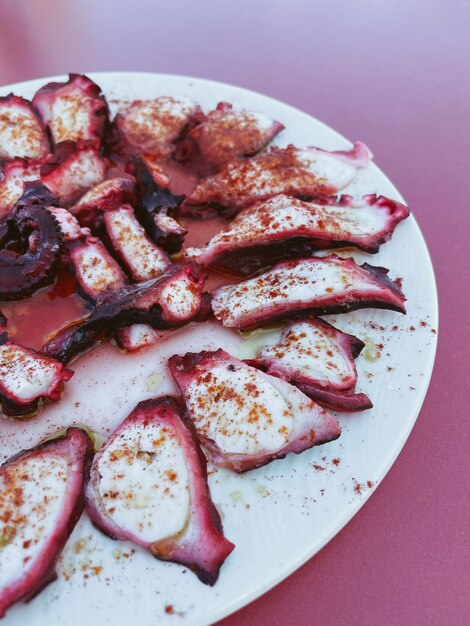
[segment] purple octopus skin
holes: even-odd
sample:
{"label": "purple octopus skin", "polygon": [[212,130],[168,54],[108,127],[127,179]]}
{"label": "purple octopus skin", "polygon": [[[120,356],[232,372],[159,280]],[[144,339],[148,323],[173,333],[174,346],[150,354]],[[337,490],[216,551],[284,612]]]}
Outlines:
{"label": "purple octopus skin", "polygon": [[[117,329],[114,338],[119,347],[127,352],[135,352],[158,343],[170,333],[173,329],[163,330],[157,330],[146,324],[134,324],[134,325]],[[191,321],[196,322],[202,322],[206,321],[212,317],[212,312],[210,303],[211,299],[209,293],[206,292],[201,295],[201,305],[198,315]]]}
{"label": "purple octopus skin", "polygon": [[[97,237],[88,237],[85,242],[75,246],[71,253],[71,261],[78,284],[78,292],[85,299],[94,304],[105,292],[121,289],[127,284],[126,276],[118,263],[110,254],[102,242]],[[146,324],[137,324],[131,326],[118,329],[114,335],[119,347],[128,352],[139,350],[147,346],[155,344],[168,331],[158,331]]]}
{"label": "purple octopus skin", "polygon": [[405,313],[404,302],[405,298],[397,284],[387,276],[389,270],[364,263],[361,267],[357,265],[352,258],[343,259],[334,254],[323,258],[314,257],[280,262],[265,273],[237,284],[221,286],[212,293],[212,309],[216,318],[227,327],[243,329],[255,328],[274,320],[311,313],[316,315],[342,313],[363,308],[383,308]]}
{"label": "purple octopus skin", "polygon": [[153,100],[137,100],[133,102],[125,109],[120,111],[116,116],[108,142],[110,151],[126,157],[137,155],[151,157],[154,162],[168,158],[175,149],[176,145],[198,121],[204,117],[198,104],[186,97],[161,96]]}
{"label": "purple octopus skin", "polygon": [[57,145],[54,154],[47,157],[43,162],[40,169],[40,179],[58,198],[62,205],[71,203],[88,190],[104,180],[108,166],[108,161],[100,155],[92,143],[79,140],[78,142],[65,141]]}
{"label": "purple octopus skin", "polygon": [[5,315],[0,311],[0,346],[7,342],[8,340],[7,319]]}
{"label": "purple octopus skin", "polygon": [[134,281],[139,282],[159,277],[164,274],[171,264],[169,256],[149,238],[140,222],[136,218],[133,208],[129,205],[123,205],[116,209],[104,213],[104,223],[107,235],[112,247],[128,271]]}
{"label": "purple octopus skin", "polygon": [[7,97],[0,97],[0,159],[12,160],[16,157],[27,158],[38,161],[44,158],[50,151],[49,142],[42,122],[28,100],[10,93]]}
{"label": "purple octopus skin", "polygon": [[0,568],[0,618],[4,616],[6,611],[17,602],[30,600],[57,577],[55,568],[59,557],[84,508],[84,487],[93,455],[93,444],[86,432],[72,426],[63,436],[47,441],[32,449],[21,453],[9,459],[0,469],[0,535],[3,541],[0,548],[2,563],[9,565]]}
{"label": "purple octopus skin", "polygon": [[343,151],[329,152],[316,147],[298,148],[291,145],[286,148],[273,147],[270,151],[245,160],[237,160],[226,164],[216,175],[203,179],[187,197],[179,210],[180,214],[192,217],[206,218],[219,213],[231,217],[247,206],[280,194],[304,198],[320,194],[332,195],[341,190],[354,180],[358,169],[366,167],[372,155],[364,143],[356,142],[352,151]]}
{"label": "purple octopus skin", "polygon": [[41,404],[59,401],[62,395],[64,385],[73,375],[73,371],[65,368],[61,362],[34,351],[12,341],[7,341],[0,346],[0,403],[4,414],[10,417],[30,417],[37,412]]}
{"label": "purple octopus skin", "polygon": [[[206,461],[190,421],[180,400],[169,396],[142,401],[108,439],[94,458],[86,491],[87,511],[93,523],[112,539],[130,540],[142,546],[158,559],[184,565],[193,571],[204,584],[214,585],[218,578],[220,567],[235,547],[224,536],[220,517],[211,499],[207,479]],[[137,497],[142,496],[145,503],[137,510],[129,506],[128,494]]]}
{"label": "purple octopus skin", "polygon": [[94,302],[107,291],[120,289],[124,287],[127,282],[125,274],[118,263],[110,254],[102,242],[97,237],[88,237],[85,241],[74,246],[71,251],[71,261],[78,284],[79,292],[85,299]]}
{"label": "purple octopus skin", "polygon": [[354,411],[363,410],[373,407],[370,400],[364,393],[353,393],[357,380],[357,372],[354,361],[363,349],[364,344],[360,339],[339,330],[319,318],[309,317],[288,324],[283,330],[276,343],[261,348],[255,359],[246,361],[249,365],[259,368],[269,374],[278,376],[295,385],[316,402],[331,409],[341,411]]}
{"label": "purple octopus skin", "polygon": [[284,458],[289,452],[300,453],[314,446],[336,439],[341,431],[336,419],[292,385],[278,377],[268,375],[219,349],[213,352],[188,353],[183,356],[172,356],[168,363],[170,371],[182,393],[190,417],[196,429],[197,436],[210,454],[214,464],[240,473],[263,466],[275,459]]}
{"label": "purple octopus skin", "polygon": [[103,220],[103,215],[106,211],[113,210],[127,203],[134,204],[134,182],[129,178],[113,178],[105,180],[89,190],[70,208],[70,212],[75,216],[83,227],[89,227],[95,232],[101,227]]}
{"label": "purple octopus skin", "polygon": [[95,346],[100,339],[122,327],[143,323],[158,329],[167,329],[179,327],[191,321],[201,321],[201,316],[207,313],[207,301],[202,293],[205,277],[199,274],[196,269],[189,266],[181,267],[175,265],[169,269],[165,275],[158,279],[153,279],[143,283],[128,285],[118,290],[105,292],[97,301],[94,311],[82,321],[66,327],[60,331],[43,347],[44,353],[66,364],[73,358]]}
{"label": "purple octopus skin", "polygon": [[220,101],[215,110],[210,112],[202,123],[194,127],[185,139],[178,145],[174,156],[175,160],[185,163],[185,167],[201,176],[206,176],[214,173],[223,165],[238,158],[252,156],[264,148],[278,133],[284,129],[283,125],[264,114],[240,109],[234,109],[230,103]]}
{"label": "purple octopus skin", "polygon": [[36,162],[29,159],[16,158],[7,162],[0,160],[0,216],[8,214],[16,202],[24,193],[25,185],[29,182],[38,181],[40,177],[40,165]]}
{"label": "purple octopus skin", "polygon": [[368,195],[356,201],[350,196],[344,196],[340,199],[324,197],[308,202],[284,195],[279,195],[241,211],[227,227],[215,235],[204,248],[188,248],[184,257],[203,266],[242,276],[249,276],[284,259],[308,256],[313,250],[353,246],[370,253],[378,252],[380,244],[390,239],[397,223],[410,215],[406,206],[382,196]]}
{"label": "purple octopus skin", "polygon": [[52,82],[45,85],[36,92],[32,102],[45,124],[48,128],[55,145],[65,141],[76,141],[80,140],[93,142],[96,148],[100,147],[102,139],[109,125],[109,112],[106,100],[99,86],[90,79],[84,75],[70,74],[66,83]]}
{"label": "purple octopus skin", "polygon": [[173,219],[172,215],[184,199],[184,196],[173,194],[168,188],[164,188],[156,182],[147,165],[143,159],[134,159],[132,166],[132,172],[136,179],[136,185],[135,189],[136,197],[135,211],[138,218],[144,226],[149,234],[156,243],[170,254],[179,252],[183,245],[187,231],[183,228]]}
{"label": "purple octopus skin", "polygon": [[63,236],[59,225],[54,215],[35,196],[36,186],[22,196],[15,205],[11,214],[7,215],[0,219],[0,300],[19,300],[29,297],[39,289],[50,284],[54,281],[63,249]]}

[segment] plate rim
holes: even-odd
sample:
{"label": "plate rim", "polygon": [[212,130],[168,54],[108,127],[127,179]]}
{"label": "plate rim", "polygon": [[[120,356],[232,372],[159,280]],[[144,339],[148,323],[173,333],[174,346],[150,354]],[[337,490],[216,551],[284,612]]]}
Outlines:
{"label": "plate rim", "polygon": [[[253,588],[250,592],[236,598],[223,608],[216,610],[210,621],[191,621],[191,623],[203,626],[209,626],[245,607],[268,592],[296,571],[329,543],[358,513],[380,485],[401,453],[421,412],[423,404],[428,392],[434,368],[439,335],[439,309],[438,288],[431,255],[421,228],[413,213],[410,214],[411,218],[417,230],[430,272],[433,288],[432,298],[429,305],[430,314],[435,320],[433,327],[436,331],[436,340],[431,344],[429,357],[423,364],[424,372],[420,396],[417,400],[416,413],[403,431],[396,446],[388,453],[386,462],[375,479],[374,487],[368,491],[331,526],[329,530],[318,543],[285,566],[278,568],[275,573]],[[114,78],[118,80],[123,76],[164,78],[177,79],[184,81],[194,81],[216,87],[219,86],[226,87],[265,99],[288,108],[294,112],[310,118],[343,141],[351,145],[351,141],[341,133],[324,122],[303,110],[284,101],[251,89],[227,82],[200,77],[181,74],[129,70],[121,71],[89,71],[73,72],[87,75],[98,83],[100,77]],[[38,81],[45,82],[68,80],[68,74],[58,74],[50,76],[34,78],[0,86],[0,91],[20,89]],[[370,165],[375,168],[385,177],[399,199],[407,203],[393,181],[373,160]]]}

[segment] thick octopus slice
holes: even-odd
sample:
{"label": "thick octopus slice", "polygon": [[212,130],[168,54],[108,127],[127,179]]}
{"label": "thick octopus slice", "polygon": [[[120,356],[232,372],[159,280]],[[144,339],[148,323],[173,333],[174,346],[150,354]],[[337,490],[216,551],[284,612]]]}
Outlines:
{"label": "thick octopus slice", "polygon": [[128,203],[133,204],[134,198],[134,182],[127,178],[119,177],[105,180],[92,188],[88,191],[70,208],[70,212],[77,218],[82,226],[89,227],[96,231],[102,225],[102,215],[107,211],[117,209],[122,205]]}
{"label": "thick octopus slice", "polygon": [[43,163],[40,170],[41,181],[59,198],[61,204],[73,202],[77,197],[104,180],[108,166],[108,161],[102,157],[91,143],[66,141],[57,145],[54,155],[50,155]]}
{"label": "thick octopus slice", "polygon": [[8,341],[0,346],[0,403],[4,414],[11,417],[20,417],[33,415],[43,403],[55,402],[61,398],[64,385],[73,375],[73,371],[65,368],[61,362],[34,351],[12,341]]}
{"label": "thick octopus slice", "polygon": [[93,443],[85,431],[73,427],[68,429],[65,435],[48,441],[30,450],[22,452],[9,460],[0,467],[0,618],[15,603],[29,600],[57,578],[55,567],[58,559],[84,508],[84,486],[93,454]]}
{"label": "thick octopus slice", "polygon": [[106,100],[99,86],[90,79],[84,75],[70,74],[67,83],[52,82],[45,85],[38,90],[33,99],[33,105],[38,111],[42,119],[47,126],[56,145],[65,141],[76,141],[80,140],[94,142],[98,148],[109,123],[109,112]]}
{"label": "thick octopus slice", "polygon": [[289,452],[300,453],[314,446],[336,439],[341,431],[336,419],[295,387],[283,380],[252,367],[219,349],[213,352],[188,353],[184,356],[174,356],[169,359],[169,368],[182,394],[199,438],[216,465],[241,473],[264,465],[275,459],[284,458]]}
{"label": "thick octopus slice", "polygon": [[216,318],[220,320],[224,326],[243,329],[255,327],[274,320],[306,313],[323,314],[342,313],[368,307],[388,309],[405,313],[404,302],[405,298],[397,284],[387,276],[389,270],[364,263],[361,267],[357,265],[352,258],[343,259],[334,254],[323,258],[312,257],[304,259],[280,262],[267,272],[238,284],[219,287],[212,293],[212,308]]}
{"label": "thick octopus slice", "polygon": [[215,171],[221,166],[238,158],[252,156],[264,148],[279,132],[283,130],[284,126],[267,115],[262,113],[240,109],[234,109],[232,105],[226,102],[220,102],[215,110],[211,111],[204,120],[190,131],[187,138],[178,147],[175,158],[186,163],[186,167],[196,168],[198,172],[206,175]]}
{"label": "thick octopus slice", "polygon": [[133,209],[130,205],[124,205],[116,209],[106,212],[103,217],[107,234],[113,248],[126,267],[134,281],[143,281],[163,275],[170,265],[171,261],[166,253],[153,242],[147,235],[144,228],[136,218]]}
{"label": "thick octopus slice", "polygon": [[86,491],[87,510],[93,523],[112,539],[130,540],[144,547],[156,558],[184,565],[193,571],[203,583],[213,585],[217,580],[221,566],[235,546],[224,537],[220,516],[211,500],[207,479],[206,460],[200,448],[192,426],[180,402],[174,398],[167,396],[141,402],[108,439],[94,458]]}
{"label": "thick octopus slice", "polygon": [[29,101],[21,97],[10,94],[5,97],[0,97],[0,159],[12,160],[16,157],[40,160],[48,154],[50,147],[44,127]]}
{"label": "thick octopus slice", "polygon": [[59,207],[49,206],[51,207],[47,207],[48,211],[55,217],[62,233],[64,242],[69,245],[70,244],[84,239],[90,235],[90,232],[88,228],[82,228],[76,218],[69,210]]}
{"label": "thick octopus slice", "polygon": [[183,200],[185,196],[173,194],[168,187],[163,187],[155,178],[144,159],[136,158],[132,165],[132,172],[136,179],[136,214],[139,219],[155,242],[170,254],[176,253],[182,248],[187,231],[173,218],[173,214]]}
{"label": "thick octopus slice", "polygon": [[207,300],[202,291],[205,280],[194,268],[173,266],[163,277],[142,283],[126,286],[115,291],[107,291],[98,300],[94,311],[86,318],[78,323],[64,328],[43,347],[46,354],[66,363],[83,352],[95,346],[99,340],[120,328],[137,323],[147,324],[157,329],[166,329],[179,327],[191,321],[200,321],[209,314]]}
{"label": "thick octopus slice", "polygon": [[161,96],[153,100],[137,100],[133,102],[125,109],[120,111],[115,118],[114,125],[117,137],[112,139],[112,148],[119,153],[126,153],[144,155],[150,155],[154,161],[166,159],[174,151],[176,143],[203,115],[199,105],[188,97],[180,96]]}
{"label": "thick octopus slice", "polygon": [[0,163],[0,216],[6,215],[11,209],[24,192],[26,183],[40,180],[40,165],[29,159],[16,158],[8,162]]}
{"label": "thick octopus slice", "polygon": [[380,244],[390,239],[398,222],[408,217],[409,211],[404,205],[381,196],[368,195],[356,201],[349,196],[344,196],[339,200],[325,197],[309,202],[283,195],[279,195],[241,211],[227,227],[215,235],[204,248],[188,248],[184,257],[205,267],[209,267],[244,276],[248,276],[283,259],[306,256],[314,250],[350,246],[354,246],[371,253],[378,252]]}
{"label": "thick octopus slice", "polygon": [[267,153],[258,155],[246,160],[236,160],[225,165],[220,172],[201,181],[188,196],[180,209],[180,213],[194,217],[206,217],[219,212],[230,216],[235,214],[243,208],[252,204],[280,194],[307,197],[319,194],[334,194],[341,190],[354,180],[358,169],[366,167],[371,157],[371,153],[363,143],[357,142],[352,150],[329,152],[315,147],[297,148],[291,145],[286,148],[273,148]]}
{"label": "thick octopus slice", "polygon": [[88,300],[94,302],[107,291],[121,289],[126,285],[126,278],[124,273],[117,261],[111,256],[106,248],[98,238],[94,237],[88,237],[84,242],[74,246],[71,252],[71,260],[78,283],[80,293]]}
{"label": "thick octopus slice", "polygon": [[354,393],[357,377],[355,360],[361,352],[365,344],[356,337],[342,332],[319,318],[310,317],[289,324],[274,338],[274,342],[260,349],[256,358],[246,362],[272,375],[279,376],[295,385],[316,402],[329,408],[340,411],[356,411],[371,408],[372,404],[369,398],[363,393]]}

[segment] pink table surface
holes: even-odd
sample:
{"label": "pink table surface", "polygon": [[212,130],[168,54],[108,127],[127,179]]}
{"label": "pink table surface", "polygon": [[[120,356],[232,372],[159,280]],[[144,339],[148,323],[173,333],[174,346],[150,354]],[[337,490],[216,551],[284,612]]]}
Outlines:
{"label": "pink table surface", "polygon": [[362,510],[322,551],[280,585],[244,609],[220,623],[226,626],[309,624],[361,626],[394,625],[453,625],[470,623],[468,584],[469,557],[468,458],[468,365],[470,288],[469,284],[470,176],[470,2],[463,0],[244,0],[181,0],[120,2],[116,0],[0,0],[0,84],[71,71],[136,70],[186,74],[219,80],[247,87],[297,106],[353,139],[360,138],[370,145],[379,164],[404,194],[421,226],[433,258],[440,298],[440,336],[435,371],[418,422],[392,470]]}

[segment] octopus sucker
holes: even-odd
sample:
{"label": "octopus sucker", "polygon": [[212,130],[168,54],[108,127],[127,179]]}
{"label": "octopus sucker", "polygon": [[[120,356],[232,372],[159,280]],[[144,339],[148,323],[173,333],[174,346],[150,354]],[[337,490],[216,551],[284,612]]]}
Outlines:
{"label": "octopus sucker", "polygon": [[0,619],[13,604],[22,601],[27,602],[57,578],[56,563],[84,508],[84,487],[93,455],[93,444],[87,433],[79,428],[72,427],[67,430],[65,435],[49,440],[29,450],[21,452],[4,463],[0,469]]}
{"label": "octopus sucker", "polygon": [[0,300],[19,300],[29,297],[39,289],[54,282],[63,249],[63,235],[57,219],[46,206],[54,202],[54,198],[44,186],[32,185],[17,202],[11,213],[0,219]]}
{"label": "octopus sucker", "polygon": [[194,572],[203,583],[213,585],[217,580],[221,566],[235,546],[224,537],[220,516],[212,502],[207,481],[206,460],[201,450],[192,425],[180,400],[169,396],[165,396],[140,402],[109,438],[94,458],[86,491],[87,511],[93,523],[112,539],[130,540],[142,546],[158,559],[184,565]]}

